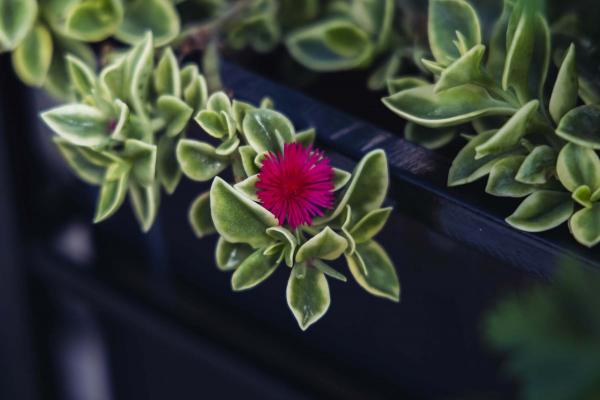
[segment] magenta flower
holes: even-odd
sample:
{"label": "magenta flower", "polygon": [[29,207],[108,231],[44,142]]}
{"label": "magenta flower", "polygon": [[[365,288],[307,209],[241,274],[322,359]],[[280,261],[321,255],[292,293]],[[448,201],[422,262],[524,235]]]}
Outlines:
{"label": "magenta flower", "polygon": [[305,148],[299,143],[284,144],[283,153],[268,153],[264,160],[258,176],[257,189],[257,194],[263,206],[273,213],[278,219],[280,226],[287,222],[292,229],[304,224],[311,225],[313,216],[323,216],[323,209],[332,209],[334,202],[334,186],[333,181],[334,173],[329,159],[324,156],[322,152],[311,147]]}

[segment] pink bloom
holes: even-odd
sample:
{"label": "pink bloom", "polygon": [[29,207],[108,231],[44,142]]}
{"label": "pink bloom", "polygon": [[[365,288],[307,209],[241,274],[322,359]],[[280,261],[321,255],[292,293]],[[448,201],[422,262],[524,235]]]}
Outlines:
{"label": "pink bloom", "polygon": [[329,209],[333,208],[334,198],[333,169],[328,158],[324,157],[322,152],[311,147],[305,148],[299,143],[285,144],[283,154],[268,153],[264,160],[258,177],[257,188],[257,194],[262,204],[277,217],[281,226],[286,220],[292,229],[304,224],[311,225],[313,216],[323,216],[323,209]]}

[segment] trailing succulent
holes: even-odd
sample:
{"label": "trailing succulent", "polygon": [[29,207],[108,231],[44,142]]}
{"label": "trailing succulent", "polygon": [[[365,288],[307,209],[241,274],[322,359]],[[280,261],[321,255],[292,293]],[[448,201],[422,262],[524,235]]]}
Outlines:
{"label": "trailing succulent", "polygon": [[[394,112],[408,120],[406,136],[431,148],[445,144],[459,132],[464,132],[467,143],[456,157],[449,172],[448,185],[454,186],[466,184],[487,176],[486,193],[502,197],[525,198],[518,208],[506,220],[512,227],[531,232],[547,231],[568,221],[571,232],[577,241],[591,247],[600,242],[600,162],[596,150],[600,148],[600,106],[596,97],[591,95],[585,80],[578,76],[575,45],[565,51],[552,51],[550,30],[537,1],[505,0],[503,14],[496,24],[487,48],[482,42],[482,32],[476,12],[468,2],[463,0],[431,0],[429,6],[429,40],[434,60],[422,60],[436,78],[433,84],[416,77],[405,77],[388,82],[392,93],[382,101]],[[551,86],[546,83],[553,57],[558,63],[558,70]]]}
{"label": "trailing succulent", "polygon": [[[148,33],[143,40],[127,52],[116,55],[98,73],[73,55],[67,58],[70,83],[77,101],[42,112],[43,121],[57,134],[53,140],[72,170],[87,183],[100,186],[95,222],[103,221],[118,210],[128,196],[143,231],[149,231],[157,215],[162,190],[173,194],[183,173],[191,180],[205,182],[214,178],[210,191],[202,194],[191,205],[189,215],[192,228],[199,238],[216,232],[220,235],[216,250],[216,263],[221,270],[233,271],[232,288],[237,291],[254,287],[268,277],[283,263],[291,268],[287,294],[288,303],[303,330],[327,312],[330,300],[327,277],[346,281],[346,277],[327,263],[343,257],[356,281],[372,294],[398,301],[400,288],[393,264],[383,249],[373,238],[384,226],[391,212],[391,208],[382,208],[388,186],[387,160],[383,151],[374,151],[365,156],[352,173],[331,167],[327,156],[312,147],[314,128],[298,132],[286,117],[272,109],[272,102],[266,97],[258,107],[246,102],[230,98],[220,90],[209,95],[205,79],[194,63],[180,68],[171,48],[164,48],[156,58],[152,35]],[[192,126],[202,127],[202,140],[192,135]],[[232,185],[221,177],[233,176]]]}

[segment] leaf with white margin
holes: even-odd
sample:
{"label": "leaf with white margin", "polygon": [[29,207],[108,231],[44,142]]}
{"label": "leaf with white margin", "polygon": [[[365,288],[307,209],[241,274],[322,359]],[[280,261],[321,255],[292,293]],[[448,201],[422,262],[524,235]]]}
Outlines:
{"label": "leaf with white margin", "polygon": [[330,296],[328,284],[324,274],[315,267],[303,264],[299,264],[294,266],[289,278],[286,293],[287,303],[302,330],[306,330],[310,326],[321,318],[327,311],[330,305]]}
{"label": "leaf with white margin", "polygon": [[265,232],[267,228],[278,225],[277,220],[274,215],[267,210],[246,197],[232,187],[219,177],[216,177],[212,184],[210,194],[211,213],[213,222],[217,231],[229,242],[234,243],[246,243],[254,248],[258,248],[266,246],[272,242],[272,238]]}
{"label": "leaf with white margin", "polygon": [[296,255],[296,262],[299,263],[315,258],[326,260],[334,260],[340,257],[347,248],[348,244],[347,240],[327,226],[323,230],[303,244],[299,249]]}
{"label": "leaf with white margin", "polygon": [[495,196],[504,197],[513,197],[517,198],[527,196],[535,191],[536,187],[532,185],[522,183],[514,179],[526,156],[521,155],[514,155],[506,157],[494,164],[490,172],[486,188],[487,193]]}
{"label": "leaf with white margin", "polygon": [[153,185],[156,175],[157,153],[157,149],[156,145],[149,144],[135,139],[129,139],[125,141],[123,155],[129,159],[132,165],[132,174],[136,182],[145,187]]}
{"label": "leaf with white margin", "polygon": [[597,154],[591,149],[570,143],[565,145],[559,154],[556,167],[558,177],[563,186],[570,191],[574,191],[580,186],[585,185],[589,187],[593,192],[600,188],[600,160]]}
{"label": "leaf with white margin", "polygon": [[171,47],[167,47],[164,51],[154,71],[153,76],[154,86],[155,90],[158,95],[171,95],[178,98],[181,97],[181,78],[179,65]]}
{"label": "leaf with white margin", "polygon": [[183,139],[178,142],[176,152],[176,156],[182,171],[186,176],[193,180],[200,181],[208,181],[223,171],[229,164],[228,158],[216,154],[214,147],[207,143],[188,139]]}
{"label": "leaf with white margin", "polygon": [[43,24],[37,24],[25,37],[14,50],[12,54],[12,61],[13,67],[16,73],[23,82],[31,86],[41,87],[45,82],[50,67],[53,53],[53,42],[49,31]]}
{"label": "leaf with white margin", "polygon": [[287,117],[280,113],[269,109],[255,109],[247,112],[243,121],[243,131],[248,142],[254,149],[259,154],[270,151],[275,152],[282,152],[283,144],[293,142],[295,130],[292,124]]}
{"label": "leaf with white margin", "polygon": [[208,191],[198,196],[193,202],[188,212],[188,219],[195,234],[198,238],[202,238],[216,232],[212,219],[210,204],[210,192]]}
{"label": "leaf with white margin", "polygon": [[4,47],[9,50],[14,49],[25,37],[32,28],[36,20],[38,9],[38,2],[35,0],[0,0],[0,47]]}
{"label": "leaf with white margin", "polygon": [[145,187],[138,185],[134,182],[129,182],[129,198],[136,217],[144,233],[148,232],[151,228],[157,216],[160,203],[160,187],[156,184]]}
{"label": "leaf with white margin", "polygon": [[143,1],[129,1],[124,3],[125,9],[123,20],[115,34],[116,38],[128,44],[136,44],[147,32],[151,31],[155,39],[155,46],[161,46],[165,45],[175,38],[180,30],[180,20],[174,5],[170,0],[145,0]]}
{"label": "leaf with white margin", "polygon": [[468,84],[446,90],[438,94],[434,93],[434,85],[422,86],[402,91],[383,99],[383,103],[395,113],[408,120],[418,124],[433,128],[459,125],[481,117],[496,115],[500,116],[511,115],[517,111],[512,105],[494,98],[483,88],[479,86]]}
{"label": "leaf with white margin", "polygon": [[393,209],[394,208],[389,207],[371,211],[371,212],[366,215],[355,224],[350,231],[350,233],[353,237],[356,243],[359,244],[366,242],[375,236],[383,229]]}
{"label": "leaf with white margin", "polygon": [[528,232],[541,232],[549,230],[559,226],[570,218],[574,210],[574,204],[569,193],[543,190],[533,193],[522,202],[512,215],[506,218],[506,222],[515,228]]}
{"label": "leaf with white margin", "polygon": [[110,140],[109,123],[109,118],[99,110],[91,106],[80,104],[68,104],[53,108],[42,113],[41,116],[45,123],[58,135],[76,145],[92,147],[99,147],[107,144]]}
{"label": "leaf with white margin", "polygon": [[557,155],[553,148],[547,145],[539,145],[541,146],[536,146],[526,158],[520,168],[515,178],[519,182],[530,184],[543,184],[547,182],[548,178],[554,174],[556,165]]}
{"label": "leaf with white margin", "polygon": [[579,89],[578,78],[574,44],[571,45],[561,65],[552,93],[549,106],[550,114],[555,122],[559,123],[565,114],[577,106]]}
{"label": "leaf with white margin", "polygon": [[368,292],[376,296],[386,298],[393,301],[398,302],[400,298],[400,285],[394,265],[385,251],[377,242],[371,240],[362,244],[358,244],[354,255],[346,257],[349,268],[356,282]]}
{"label": "leaf with white margin", "polygon": [[172,95],[161,95],[157,101],[157,111],[166,123],[165,131],[168,136],[176,136],[184,130],[188,123],[194,110],[182,100]]}
{"label": "leaf with white margin", "polygon": [[235,271],[232,276],[231,281],[231,286],[234,291],[241,291],[251,289],[264,281],[276,270],[279,265],[276,255],[265,255],[263,249],[258,249],[243,261]]}
{"label": "leaf with white margin", "polygon": [[600,106],[596,105],[585,105],[573,109],[563,116],[556,130],[556,134],[567,141],[586,147],[592,148],[597,150],[600,149]]}
{"label": "leaf with white margin", "polygon": [[219,237],[215,252],[215,260],[218,268],[222,271],[229,271],[234,270],[239,267],[240,264],[253,253],[253,249],[249,246],[245,244],[233,244],[226,241],[223,237]]}
{"label": "leaf with white margin", "polygon": [[576,212],[571,218],[569,222],[569,227],[573,235],[578,242],[590,248],[596,246],[600,241],[600,203],[596,203],[590,208],[585,208]]}
{"label": "leaf with white margin", "polygon": [[257,175],[253,175],[246,178],[246,179],[235,184],[234,187],[246,196],[254,201],[258,202],[259,200],[257,193],[256,185],[259,181]]}
{"label": "leaf with white margin", "polygon": [[96,79],[94,71],[84,62],[79,58],[70,54],[66,56],[67,68],[72,85],[82,98],[91,94],[95,86]]}
{"label": "leaf with white margin", "polygon": [[[94,223],[98,223],[112,216],[121,206],[127,194],[129,177],[129,169],[122,169],[118,177],[110,177],[110,168],[106,173],[107,177],[101,188],[96,207],[96,212],[94,220]],[[110,178],[117,178],[115,179],[108,179]]]}
{"label": "leaf with white margin", "polygon": [[159,141],[157,147],[157,175],[159,180],[167,193],[172,194],[175,190],[180,181],[182,174],[176,156],[177,139],[163,135]]}

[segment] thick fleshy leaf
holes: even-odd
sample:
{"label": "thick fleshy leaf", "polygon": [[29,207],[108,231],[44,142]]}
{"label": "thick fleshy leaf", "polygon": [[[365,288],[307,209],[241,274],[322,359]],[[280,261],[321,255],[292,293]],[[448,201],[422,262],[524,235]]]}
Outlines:
{"label": "thick fleshy leaf", "polygon": [[157,146],[133,139],[129,139],[125,141],[124,150],[124,156],[132,163],[132,178],[142,186],[147,187],[153,185],[156,175],[157,153]]}
{"label": "thick fleshy leaf", "polygon": [[263,249],[258,249],[243,261],[235,271],[231,280],[232,289],[235,291],[241,291],[250,289],[258,285],[266,279],[275,271],[279,264],[276,255],[265,255]]}
{"label": "thick fleshy leaf", "polygon": [[258,175],[252,175],[242,181],[235,184],[234,187],[246,196],[254,201],[259,201],[257,194],[257,190],[256,185],[258,181]]}
{"label": "thick fleshy leaf", "polygon": [[522,164],[515,178],[517,181],[528,184],[543,184],[547,182],[548,178],[554,174],[556,165],[557,155],[553,148],[547,145],[541,145],[534,148]]}
{"label": "thick fleshy leaf", "polygon": [[193,108],[195,112],[199,112],[206,104],[208,96],[208,91],[206,79],[203,75],[196,75],[192,81],[189,85],[185,86],[184,93],[184,99],[188,105]]}
{"label": "thick fleshy leaf", "polygon": [[100,185],[103,181],[105,170],[105,166],[101,164],[92,161],[82,152],[80,147],[72,144],[60,137],[56,136],[52,139],[62,156],[77,176],[87,183],[94,185]]}
{"label": "thick fleshy leaf", "polygon": [[232,243],[246,243],[256,248],[267,246],[272,240],[266,232],[267,228],[278,225],[275,216],[259,205],[249,199],[236,190],[219,177],[216,177],[212,184],[210,195],[211,201],[211,211],[213,222],[218,232],[228,241]]}
{"label": "thick fleshy leaf", "polygon": [[247,112],[255,108],[252,104],[245,102],[237,100],[232,100],[232,116],[234,121],[236,125],[237,130],[242,131],[243,127],[243,120]]}
{"label": "thick fleshy leaf", "polygon": [[556,131],[557,135],[568,141],[579,145],[596,149],[600,149],[600,106],[594,105],[585,105],[576,108],[568,112],[561,120]]}
{"label": "thick fleshy leaf", "polygon": [[25,37],[31,29],[36,19],[38,11],[38,2],[35,0],[0,0],[0,47],[4,47],[9,50],[14,49]]}
{"label": "thick fleshy leaf", "polygon": [[74,144],[82,146],[97,147],[105,145],[110,140],[109,129],[109,118],[96,108],[82,104],[68,104],[48,110],[42,113],[41,116],[44,121],[55,133]]}
{"label": "thick fleshy leaf", "polygon": [[596,245],[600,242],[600,204],[596,203],[590,208],[585,208],[575,213],[569,221],[569,227],[573,235],[578,242],[588,247],[592,247]]}
{"label": "thick fleshy leaf", "polygon": [[238,136],[232,136],[225,141],[220,144],[216,149],[216,153],[219,155],[224,156],[228,156],[235,152],[240,144],[240,140]]}
{"label": "thick fleshy leaf", "polygon": [[67,55],[66,60],[70,80],[74,88],[82,98],[91,94],[96,82],[95,73],[87,64],[77,57],[71,55]]}
{"label": "thick fleshy leaf", "polygon": [[481,68],[481,64],[485,51],[485,46],[481,45],[477,45],[466,53],[443,70],[439,79],[435,86],[435,92],[438,93],[445,90],[466,84],[479,82],[483,81],[483,74]]}
{"label": "thick fleshy leaf", "polygon": [[376,296],[386,298],[393,301],[398,302],[400,298],[400,285],[394,265],[385,251],[376,241],[369,241],[358,245],[355,254],[351,256],[346,256],[347,263],[352,274],[357,283],[367,291]]}
{"label": "thick fleshy leaf", "polygon": [[177,160],[176,153],[177,140],[164,135],[161,138],[158,143],[157,156],[157,177],[167,193],[173,194],[181,178],[181,171]]}
{"label": "thick fleshy leaf", "polygon": [[459,51],[454,43],[458,31],[463,36],[467,50],[470,49],[481,42],[481,30],[478,17],[475,11],[466,1],[460,0],[430,0],[429,5],[429,12],[428,33],[431,50],[436,60],[444,66],[448,65],[460,57]]}
{"label": "thick fleshy leaf", "polygon": [[157,101],[157,111],[166,123],[166,134],[171,137],[176,136],[184,130],[193,113],[193,109],[187,105],[184,101],[172,95],[161,95]]}
{"label": "thick fleshy leaf", "polygon": [[592,200],[591,202],[592,192],[588,186],[584,185],[578,188],[572,192],[572,199],[579,203],[581,205],[585,207],[592,207]]}
{"label": "thick fleshy leaf", "polygon": [[284,143],[290,143],[294,141],[294,128],[289,119],[280,113],[267,109],[256,109],[247,112],[243,122],[243,131],[248,142],[258,154],[270,151],[277,152],[281,151]]}
{"label": "thick fleshy leaf", "polygon": [[154,76],[153,76],[155,92],[159,95],[171,95],[178,98],[181,97],[181,77],[178,63],[173,51],[169,46],[164,51],[154,71]]}
{"label": "thick fleshy leaf", "polygon": [[[110,171],[107,171],[107,178],[101,187],[99,197],[97,202],[94,223],[100,222],[112,216],[121,206],[127,194],[129,178],[129,171],[126,169],[121,169],[119,176],[114,179],[108,179]],[[115,178],[111,176],[110,178]]]}
{"label": "thick fleshy leaf", "polygon": [[354,225],[350,232],[357,244],[360,244],[368,241],[378,234],[383,229],[393,209],[389,207],[381,209],[374,210],[367,214]]}
{"label": "thick fleshy leaf", "polygon": [[124,99],[128,99],[128,92],[126,68],[126,58],[122,58],[104,67],[100,73],[99,78],[99,85],[101,89],[107,97]]}
{"label": "thick fleshy leaf", "polygon": [[333,180],[334,187],[334,191],[336,191],[340,190],[346,186],[346,185],[350,180],[352,176],[352,174],[346,171],[337,168],[333,168],[334,175]]}
{"label": "thick fleshy leaf", "polygon": [[294,257],[297,245],[297,239],[290,231],[283,227],[273,227],[267,229],[267,234],[284,244],[285,247],[284,252],[284,257],[286,265],[290,267],[294,266]]}
{"label": "thick fleshy leaf", "polygon": [[188,218],[191,226],[195,234],[198,238],[202,238],[216,232],[212,219],[210,204],[210,192],[204,192],[196,198],[190,207],[188,214]]}
{"label": "thick fleshy leaf", "polygon": [[406,140],[420,145],[428,149],[432,150],[440,148],[451,142],[456,136],[456,131],[454,127],[440,128],[430,128],[416,124],[412,122],[407,122],[404,133]]}
{"label": "thick fleshy leaf", "polygon": [[343,216],[343,221],[340,233],[348,242],[348,246],[345,253],[347,255],[353,255],[355,251],[356,247],[356,242],[350,232],[352,221],[352,211],[350,206],[346,206],[345,212]]}
{"label": "thick fleshy leaf", "polygon": [[202,110],[196,115],[195,120],[202,128],[205,132],[212,136],[216,138],[225,138],[228,134],[228,129],[226,121],[224,116],[214,111],[208,110]]}
{"label": "thick fleshy leaf", "polygon": [[530,99],[529,88],[529,75],[535,41],[535,15],[526,7],[527,11],[522,13],[510,40],[505,63],[502,79],[502,89],[507,90],[510,88],[514,89],[519,99],[522,103]]}
{"label": "thick fleshy leaf", "polygon": [[15,49],[12,54],[12,62],[14,70],[22,81],[31,86],[39,86],[43,85],[46,79],[51,63],[53,51],[53,42],[50,33],[44,25],[37,24],[25,37]]}
{"label": "thick fleshy leaf", "polygon": [[115,34],[116,38],[128,44],[133,44],[139,41],[149,31],[153,33],[155,46],[162,46],[174,39],[179,32],[180,26],[180,22],[179,17],[172,2],[168,0],[138,0],[132,1],[124,2],[125,10],[123,21]]}
{"label": "thick fleshy leaf", "polygon": [[484,116],[495,115],[511,115],[517,111],[510,104],[494,99],[483,87],[472,85],[464,85],[435,94],[433,85],[428,85],[406,90],[383,99],[384,104],[394,112],[402,117],[418,124],[433,128],[458,125]]}
{"label": "thick fleshy leaf", "polygon": [[307,129],[297,133],[295,136],[295,141],[301,143],[304,147],[308,147],[308,146],[313,144],[316,138],[316,132],[315,128],[309,128]]}
{"label": "thick fleshy leaf", "polygon": [[191,179],[198,181],[208,181],[224,170],[228,165],[228,159],[217,154],[214,147],[207,143],[188,139],[183,139],[178,142],[176,153],[177,159],[183,173]]}
{"label": "thick fleshy leaf", "polygon": [[224,92],[221,91],[214,93],[208,98],[207,105],[207,109],[214,112],[219,113],[224,112],[228,115],[232,116],[233,112],[231,101],[229,97]]}
{"label": "thick fleshy leaf", "polygon": [[323,230],[303,244],[299,249],[296,255],[296,262],[300,263],[315,258],[326,260],[334,260],[340,257],[346,249],[348,245],[347,240],[329,227],[325,227]]}
{"label": "thick fleshy leaf", "polygon": [[152,226],[157,216],[160,203],[160,187],[156,184],[144,187],[130,181],[129,188],[129,198],[136,217],[143,232],[148,232]]}
{"label": "thick fleshy leaf", "polygon": [[522,155],[515,155],[504,158],[496,163],[492,167],[486,188],[486,192],[493,195],[501,197],[524,197],[534,192],[536,187],[518,181],[514,178],[526,157]]}
{"label": "thick fleshy leaf", "polygon": [[229,271],[234,270],[246,259],[253,253],[253,249],[249,246],[245,244],[235,244],[227,242],[223,237],[219,237],[215,252],[215,260],[218,268],[222,271]]}
{"label": "thick fleshy leaf", "polygon": [[505,222],[518,229],[529,232],[540,232],[552,229],[567,221],[573,213],[574,209],[574,204],[568,192],[544,191],[535,192],[525,199],[519,206],[512,215],[507,218]]}
{"label": "thick fleshy leaf", "polygon": [[398,93],[404,90],[411,89],[417,87],[430,85],[430,82],[427,81],[420,77],[404,76],[405,77],[396,78],[388,80],[387,85],[388,91],[390,95]]}
{"label": "thick fleshy leaf", "polygon": [[330,295],[327,280],[322,272],[315,267],[302,264],[297,264],[293,269],[289,277],[286,293],[287,303],[302,330],[306,330],[311,325],[320,319],[327,311],[330,305]]}
{"label": "thick fleshy leaf", "polygon": [[336,270],[320,260],[316,259],[318,260],[313,260],[313,266],[319,270],[319,271],[328,276],[341,281],[343,282],[347,282],[347,280],[346,276]]}
{"label": "thick fleshy leaf", "polygon": [[573,191],[583,185],[588,186],[593,192],[600,188],[600,160],[597,154],[591,149],[580,146],[570,143],[563,147],[559,154],[556,167],[558,177],[560,181],[568,190]]}
{"label": "thick fleshy leaf", "polygon": [[128,89],[129,99],[136,113],[141,118],[147,118],[147,112],[145,102],[148,96],[153,68],[153,58],[154,54],[153,45],[153,36],[148,32],[143,38],[128,54],[126,64],[126,78],[125,82],[129,87]]}
{"label": "thick fleshy leaf", "polygon": [[77,4],[70,8],[65,23],[66,34],[73,39],[90,42],[99,41],[107,38],[114,33],[122,21],[123,15],[123,3],[119,0],[88,0]]}
{"label": "thick fleshy leaf", "polygon": [[497,131],[487,131],[480,134],[470,140],[456,156],[449,171],[448,180],[448,186],[455,186],[462,185],[473,182],[488,174],[491,170],[494,164],[499,160],[511,154],[518,154],[519,150],[510,150],[504,153],[489,155],[479,159],[475,159],[476,151],[476,147],[485,142],[494,135]]}
{"label": "thick fleshy leaf", "polygon": [[555,122],[559,123],[564,115],[571,110],[577,105],[579,88],[575,52],[575,47],[572,43],[564,59],[558,74],[551,97],[549,107],[550,113]]}
{"label": "thick fleshy leaf", "polygon": [[241,158],[244,171],[248,177],[256,174],[259,172],[259,168],[257,166],[254,161],[257,155],[257,154],[252,147],[248,145],[240,146],[239,145],[238,150]]}
{"label": "thick fleshy leaf", "polygon": [[381,50],[385,48],[389,42],[392,31],[392,25],[394,17],[394,11],[395,7],[394,0],[363,0],[361,1],[353,1],[351,7],[352,15],[354,19],[365,31],[369,33],[372,38],[377,44],[377,48]]}
{"label": "thick fleshy leaf", "polygon": [[402,54],[399,52],[394,52],[386,61],[374,70],[367,80],[367,87],[371,90],[378,91],[386,88],[387,82],[395,78],[401,69],[402,65]]}
{"label": "thick fleshy leaf", "polygon": [[479,159],[491,154],[496,154],[507,150],[515,146],[526,133],[527,124],[539,107],[539,100],[533,100],[525,105],[506,122],[502,128],[485,142],[476,147],[476,158]]}
{"label": "thick fleshy leaf", "polygon": [[318,71],[334,71],[354,69],[361,66],[370,61],[373,55],[374,47],[366,33],[353,23],[345,19],[334,19],[321,22],[291,33],[286,40],[286,45],[293,58],[307,68]]}

